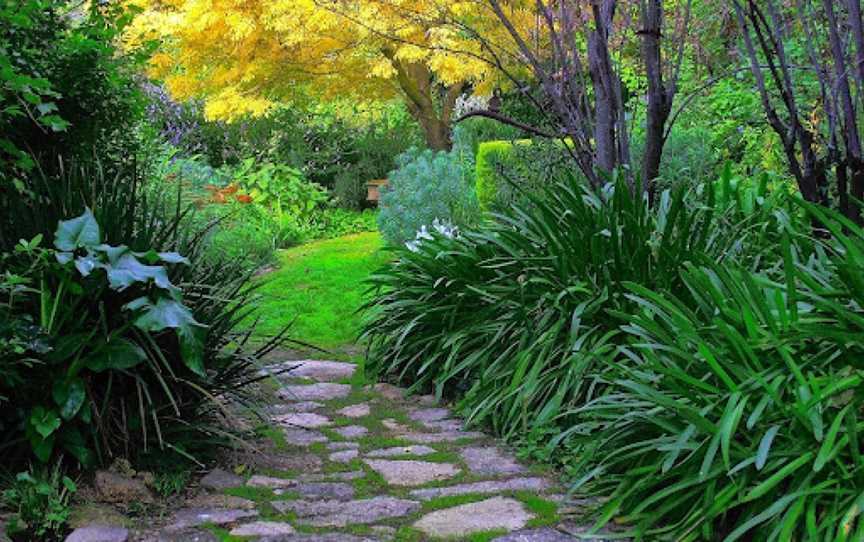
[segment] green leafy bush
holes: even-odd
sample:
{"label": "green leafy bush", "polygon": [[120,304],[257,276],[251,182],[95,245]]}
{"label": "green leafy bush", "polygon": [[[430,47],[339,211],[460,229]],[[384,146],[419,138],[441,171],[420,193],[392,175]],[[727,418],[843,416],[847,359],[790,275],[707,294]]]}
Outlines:
{"label": "green leafy bush", "polygon": [[478,210],[476,198],[468,171],[456,153],[436,152],[429,150],[415,151],[404,154],[399,159],[399,168],[389,174],[389,185],[382,191],[378,219],[379,230],[390,244],[401,244],[415,237],[417,231],[424,225],[431,225],[434,219],[451,222],[459,227],[474,223],[478,218]]}
{"label": "green leafy bush", "polygon": [[[6,399],[0,411],[0,444],[11,465],[24,463],[34,456],[45,461],[60,452],[85,464],[102,463],[121,452],[136,458],[159,449],[186,456],[211,453],[223,440],[224,431],[211,430],[226,415],[222,400],[248,405],[253,399],[244,385],[256,379],[258,355],[273,347],[268,344],[261,351],[247,348],[253,291],[244,261],[206,257],[208,226],[194,221],[194,209],[181,204],[165,185],[145,183],[134,169],[119,177],[105,177],[101,169],[72,166],[64,176],[33,180],[31,186],[41,205],[35,206],[24,196],[10,209],[14,214],[8,237],[35,240],[2,247],[3,289],[0,316],[0,395]],[[94,210],[57,230],[57,216],[87,207]],[[175,285],[183,284],[182,299]]]}
{"label": "green leafy bush", "polygon": [[523,139],[511,141],[490,141],[478,144],[475,172],[476,191],[481,208],[485,211],[495,211],[506,208],[518,201],[526,201],[529,194],[539,194],[551,180],[576,173],[572,157],[568,154],[561,141],[536,139],[532,140]]}
{"label": "green leafy bush", "polygon": [[0,502],[13,513],[6,532],[16,540],[54,540],[61,536],[70,515],[69,503],[72,496],[77,490],[76,484],[68,477],[63,475],[59,463],[55,467],[21,472],[17,474],[14,481],[0,496]]}
{"label": "green leafy bush", "polygon": [[333,193],[339,205],[349,209],[360,210],[366,204],[367,194],[367,182],[374,179],[370,177],[366,178],[354,169],[349,168],[339,173],[335,176]]}
{"label": "green leafy bush", "polygon": [[133,154],[137,137],[135,125],[142,111],[139,93],[132,77],[142,57],[138,52],[120,51],[117,38],[131,19],[124,6],[104,3],[76,6],[76,16],[70,16],[71,5],[66,0],[3,0],[0,4],[0,137],[0,192],[4,198],[23,189],[23,177],[35,168],[54,169],[59,165],[43,158],[60,151],[67,155],[90,156],[126,160]]}

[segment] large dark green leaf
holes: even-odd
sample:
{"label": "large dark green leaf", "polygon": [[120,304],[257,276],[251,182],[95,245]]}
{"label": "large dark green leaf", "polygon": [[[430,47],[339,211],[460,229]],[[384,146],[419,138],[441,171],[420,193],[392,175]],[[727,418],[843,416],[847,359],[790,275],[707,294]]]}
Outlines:
{"label": "large dark green leaf", "polygon": [[56,248],[62,251],[69,252],[81,247],[93,247],[101,243],[101,237],[99,225],[89,208],[80,216],[66,221],[59,222],[55,235],[54,244]]}
{"label": "large dark green leaf", "polygon": [[177,289],[171,283],[167,275],[166,269],[161,266],[150,266],[142,264],[132,252],[126,252],[116,260],[114,264],[105,267],[111,287],[117,290],[123,290],[137,283],[146,283],[151,280],[159,287],[165,289],[174,291]]}
{"label": "large dark green leaf", "polygon": [[84,384],[82,380],[77,377],[69,381],[59,381],[54,384],[52,391],[52,396],[56,404],[60,409],[60,415],[65,421],[74,418],[86,400],[86,394]]}
{"label": "large dark green leaf", "polygon": [[203,338],[206,327],[196,321],[188,308],[176,300],[165,298],[159,298],[154,305],[146,296],[130,302],[126,307],[131,310],[142,311],[135,321],[136,326],[145,331],[158,332],[167,329],[176,329],[181,346],[181,351],[184,362],[190,370],[201,376],[205,376],[202,358]]}
{"label": "large dark green leaf", "polygon": [[89,355],[86,361],[86,367],[95,372],[102,372],[108,370],[120,370],[131,369],[146,360],[146,354],[141,347],[125,339],[113,339],[102,346]]}

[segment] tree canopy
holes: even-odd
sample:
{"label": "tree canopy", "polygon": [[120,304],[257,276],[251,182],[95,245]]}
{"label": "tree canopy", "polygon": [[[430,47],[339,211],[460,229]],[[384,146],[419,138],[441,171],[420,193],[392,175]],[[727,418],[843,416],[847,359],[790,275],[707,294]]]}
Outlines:
{"label": "tree canopy", "polygon": [[[475,39],[474,31],[504,32],[487,9],[472,1],[444,2],[437,0],[257,0],[238,2],[231,0],[132,0],[133,5],[142,10],[129,36],[133,40],[160,39],[161,51],[152,58],[152,75],[164,80],[172,94],[179,98],[204,97],[209,117],[231,119],[247,114],[260,115],[278,103],[306,96],[327,97],[348,95],[361,99],[402,98],[423,128],[430,147],[445,148],[449,145],[449,123],[456,100],[469,85],[476,92],[489,94],[501,75],[484,56],[483,42]],[[513,9],[513,20],[531,25],[530,11]],[[454,20],[471,21],[471,32],[452,24]]]}

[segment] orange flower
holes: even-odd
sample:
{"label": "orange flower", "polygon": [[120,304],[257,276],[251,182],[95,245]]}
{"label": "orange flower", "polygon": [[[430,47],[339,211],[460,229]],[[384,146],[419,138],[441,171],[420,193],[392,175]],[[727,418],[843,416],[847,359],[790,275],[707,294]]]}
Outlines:
{"label": "orange flower", "polygon": [[240,202],[245,204],[252,203],[253,200],[251,196],[244,194],[240,194],[236,196],[235,197],[236,201]]}
{"label": "orange flower", "polygon": [[239,186],[235,183],[231,183],[233,184],[229,184],[226,188],[222,189],[222,192],[227,195],[235,194],[239,190]]}

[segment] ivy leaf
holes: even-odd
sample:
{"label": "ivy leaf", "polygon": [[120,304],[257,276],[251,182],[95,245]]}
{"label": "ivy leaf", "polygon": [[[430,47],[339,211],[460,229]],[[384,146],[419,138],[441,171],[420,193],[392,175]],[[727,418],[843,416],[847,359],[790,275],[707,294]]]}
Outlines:
{"label": "ivy leaf", "polygon": [[81,216],[65,221],[60,221],[56,230],[54,243],[55,247],[61,251],[67,252],[71,252],[80,247],[93,247],[100,244],[101,235],[98,223],[88,207]]}
{"label": "ivy leaf", "polygon": [[108,370],[122,370],[129,369],[136,366],[146,360],[146,354],[141,347],[125,339],[114,339],[104,345],[89,356],[86,362],[86,367],[95,372],[99,373]]}

